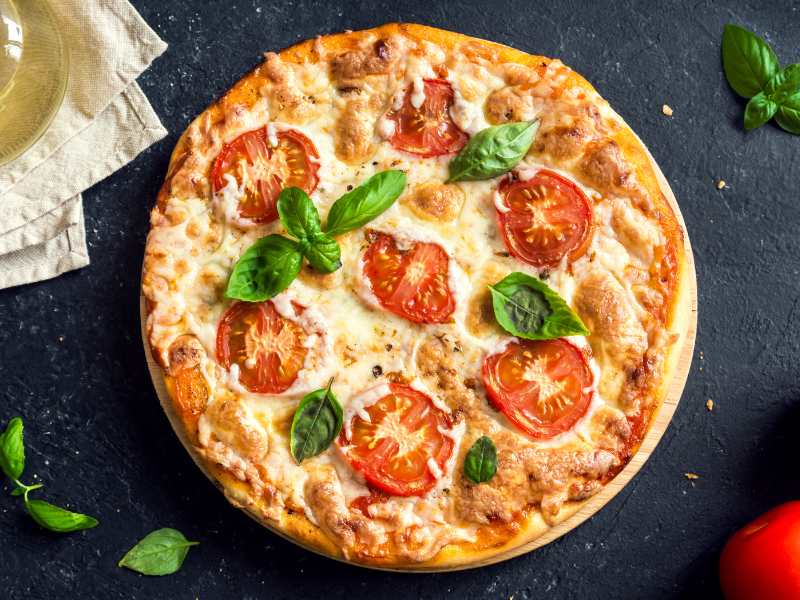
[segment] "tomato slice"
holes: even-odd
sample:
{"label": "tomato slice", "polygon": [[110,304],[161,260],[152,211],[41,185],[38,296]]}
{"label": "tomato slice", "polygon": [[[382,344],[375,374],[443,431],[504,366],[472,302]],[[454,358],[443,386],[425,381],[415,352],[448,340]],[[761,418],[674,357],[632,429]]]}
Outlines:
{"label": "tomato slice", "polygon": [[454,102],[454,93],[450,84],[444,80],[430,80],[424,80],[424,100],[419,107],[415,107],[412,101],[414,94],[412,89],[406,92],[402,105],[399,109],[390,111],[385,117],[395,122],[395,130],[390,142],[397,149],[424,157],[431,157],[458,152],[467,142],[470,137],[457,126],[450,116],[449,111]]}
{"label": "tomato slice", "polygon": [[[308,336],[299,324],[280,315],[270,300],[259,303],[237,302],[224,313],[218,327],[216,343],[217,361],[228,370],[234,364],[238,365],[240,383],[251,392],[271,394],[282,393],[292,385],[303,366],[308,349],[304,344]],[[300,305],[295,304],[295,310],[303,310]]]}
{"label": "tomato slice", "polygon": [[318,153],[313,143],[299,131],[293,130],[280,131],[276,134],[277,144],[274,148],[270,146],[266,128],[263,127],[243,134],[224,146],[214,162],[211,173],[214,190],[218,191],[227,185],[226,175],[232,175],[240,186],[245,181],[244,194],[238,205],[239,215],[256,223],[268,223],[278,218],[276,203],[281,191],[289,187],[298,187],[310,194],[318,184]]}
{"label": "tomato slice", "polygon": [[511,342],[502,352],[490,355],[484,360],[482,372],[483,380],[491,403],[519,428],[534,439],[548,439],[568,430],[585,414],[591,401],[593,376],[586,359],[580,349],[562,338],[556,340]]}
{"label": "tomato slice", "polygon": [[338,438],[338,444],[353,468],[362,473],[368,484],[386,493],[397,496],[423,495],[436,485],[436,479],[429,463],[432,458],[441,473],[445,472],[446,464],[454,448],[453,440],[441,431],[451,429],[450,418],[445,412],[435,407],[431,399],[425,394],[409,386],[400,384],[389,384],[390,392],[364,408],[369,418],[365,420],[361,412],[353,417],[350,423],[350,438],[345,428]]}
{"label": "tomato slice", "polygon": [[534,177],[526,181],[505,179],[498,190],[507,211],[497,210],[498,223],[506,245],[511,254],[523,261],[537,267],[556,267],[566,254],[572,262],[585,253],[590,242],[591,210],[587,197],[576,184],[551,171],[543,169],[538,171]]}
{"label": "tomato slice", "polygon": [[385,309],[411,321],[421,323],[441,323],[446,321],[455,310],[455,300],[448,286],[449,263],[450,258],[442,247],[435,243],[415,242],[409,249],[401,250],[392,236],[384,233],[371,232],[372,240],[364,255],[364,275],[369,281],[374,295]]}

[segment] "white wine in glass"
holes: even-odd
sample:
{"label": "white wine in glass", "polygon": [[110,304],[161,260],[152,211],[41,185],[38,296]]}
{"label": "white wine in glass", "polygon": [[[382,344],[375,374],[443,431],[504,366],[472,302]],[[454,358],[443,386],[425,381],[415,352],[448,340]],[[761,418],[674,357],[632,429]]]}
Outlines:
{"label": "white wine in glass", "polygon": [[40,138],[52,121],[63,100],[68,77],[68,50],[58,27],[57,19],[46,0],[0,0],[0,165],[7,163],[21,154]]}

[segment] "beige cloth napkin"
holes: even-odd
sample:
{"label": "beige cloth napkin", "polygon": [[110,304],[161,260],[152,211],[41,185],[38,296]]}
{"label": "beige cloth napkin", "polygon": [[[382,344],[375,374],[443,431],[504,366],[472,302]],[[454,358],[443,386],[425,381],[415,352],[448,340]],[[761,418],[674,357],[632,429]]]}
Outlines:
{"label": "beige cloth napkin", "polygon": [[58,0],[52,3],[70,51],[70,76],[64,102],[49,129],[37,143],[19,158],[0,168],[0,288],[42,280],[89,264],[83,221],[81,192],[133,160],[140,152],[167,134],[135,80],[167,46],[126,0]]}

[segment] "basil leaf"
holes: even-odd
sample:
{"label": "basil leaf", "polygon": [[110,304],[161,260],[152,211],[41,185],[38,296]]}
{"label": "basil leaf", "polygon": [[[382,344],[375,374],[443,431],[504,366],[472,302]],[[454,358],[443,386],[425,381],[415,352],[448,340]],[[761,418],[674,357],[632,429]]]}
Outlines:
{"label": "basil leaf", "polygon": [[749,100],[745,109],[744,122],[745,129],[749,131],[761,126],[767,122],[774,116],[778,109],[778,104],[763,92],[760,92]]}
{"label": "basil leaf", "polygon": [[44,484],[41,483],[28,486],[17,481],[16,486],[11,492],[11,496],[23,496],[28,493],[37,489],[44,487]]}
{"label": "basil leaf", "polygon": [[331,237],[359,228],[374,219],[390,207],[403,191],[406,185],[406,175],[400,170],[386,170],[378,173],[369,178],[362,184],[338,199],[331,208],[328,215],[325,231]]}
{"label": "basil leaf", "polygon": [[466,455],[464,465],[464,474],[472,482],[477,484],[489,481],[495,475],[497,468],[497,453],[495,445],[490,438],[486,436],[481,436],[471,447]]}
{"label": "basil leaf", "polygon": [[23,437],[23,423],[20,417],[14,417],[9,423],[5,431],[0,436],[0,467],[5,475],[12,480],[18,479],[23,473],[25,462],[25,455]]}
{"label": "basil leaf", "polygon": [[117,566],[127,568],[142,574],[152,576],[161,576],[175,573],[180,569],[188,553],[190,547],[200,543],[187,540],[181,532],[170,528],[164,528],[153,531],[131,548],[119,562]]}
{"label": "basil leaf", "polygon": [[538,121],[510,123],[487,128],[474,135],[454,159],[450,161],[448,182],[489,179],[503,174],[511,170],[524,158],[533,142],[539,126]]}
{"label": "basil leaf", "polygon": [[299,273],[302,262],[302,255],[298,243],[276,234],[272,234],[258,240],[246,250],[237,262],[230,277],[225,294],[227,298],[256,302],[271,298],[287,288]]}
{"label": "basil leaf", "polygon": [[489,286],[492,297],[494,313],[499,324],[512,335],[526,339],[537,340],[553,339],[573,335],[588,335],[589,331],[578,317],[557,293],[540,280],[520,272],[513,272],[497,283]]}
{"label": "basil leaf", "polygon": [[35,499],[30,501],[27,497],[28,489],[25,493],[25,504],[28,511],[31,516],[39,525],[48,530],[60,533],[67,533],[92,528],[98,526],[98,521],[90,516],[69,511],[44,501]]}
{"label": "basil leaf", "polygon": [[293,187],[282,190],[277,202],[277,208],[282,224],[291,235],[299,240],[309,239],[321,232],[320,218],[317,209],[307,194],[300,188]]}
{"label": "basil leaf", "polygon": [[775,116],[776,122],[785,130],[791,133],[800,135],[800,90],[781,103]]}
{"label": "basil leaf", "polygon": [[329,447],[341,430],[343,422],[343,411],[331,389],[331,381],[327,388],[314,391],[304,397],[297,408],[292,423],[290,433],[290,452],[297,462],[301,463],[304,459],[318,455]]}
{"label": "basil leaf", "polygon": [[779,70],[779,62],[773,50],[763,39],[747,30],[732,24],[727,24],[724,29],[722,40],[722,54],[724,70],[729,83],[736,93],[746,98],[751,98],[766,88],[768,82]]}
{"label": "basil leaf", "polygon": [[800,90],[800,64],[792,64],[774,75],[767,84],[764,91],[770,98],[779,104],[783,103]]}
{"label": "basil leaf", "polygon": [[340,254],[340,247],[336,240],[330,237],[326,234],[320,233],[311,240],[306,247],[304,253],[308,261],[314,269],[322,273],[332,273],[342,266]]}

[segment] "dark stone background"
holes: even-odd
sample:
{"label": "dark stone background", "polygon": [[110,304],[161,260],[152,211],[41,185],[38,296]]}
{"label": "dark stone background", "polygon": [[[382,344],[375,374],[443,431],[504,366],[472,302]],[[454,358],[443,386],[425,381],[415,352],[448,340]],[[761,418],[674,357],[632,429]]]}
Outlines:
{"label": "dark stone background", "polygon": [[[716,567],[720,547],[732,531],[771,506],[800,495],[796,464],[800,426],[800,283],[799,195],[800,139],[769,125],[746,135],[741,126],[744,103],[727,86],[720,63],[722,25],[737,22],[767,37],[784,64],[800,61],[800,15],[796,3],[676,2],[498,2],[444,3],[400,0],[344,3],[235,1],[179,2],[133,0],[144,17],[171,46],[139,80],[171,135],[84,195],[91,266],[50,281],[0,292],[0,423],[20,413],[27,425],[28,480],[46,481],[46,498],[95,515],[102,524],[94,530],[65,536],[44,533],[29,521],[16,500],[0,493],[0,589],[17,598],[410,598],[654,598],[719,596]],[[175,142],[190,120],[258,62],[261,50],[278,49],[317,34],[369,27],[393,20],[427,23],[560,58],[588,78],[649,145],[679,199],[697,259],[700,322],[693,368],[677,414],[652,458],[625,490],[586,524],[545,548],[505,563],[468,572],[430,575],[389,574],[352,567],[312,555],[262,529],[227,502],[192,464],[165,420],[147,374],[139,331],[139,274],[151,206]],[[203,544],[192,550],[182,572],[166,578],[145,578],[115,567],[119,558],[139,537],[163,525],[177,528]],[[663,102],[675,108],[672,119],[660,114]],[[729,183],[721,192],[714,187],[718,177]],[[698,472],[700,479],[688,482],[685,472]],[[715,401],[713,413],[704,408],[707,397]]]}

